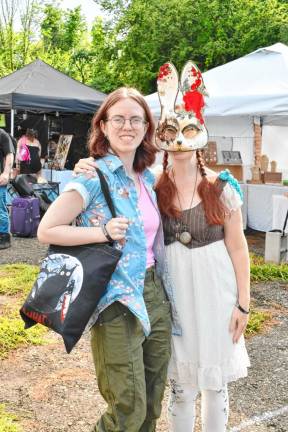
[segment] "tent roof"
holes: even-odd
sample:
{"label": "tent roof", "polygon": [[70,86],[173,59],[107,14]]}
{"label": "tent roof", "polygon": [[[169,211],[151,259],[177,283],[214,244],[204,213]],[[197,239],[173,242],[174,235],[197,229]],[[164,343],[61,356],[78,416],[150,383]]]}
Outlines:
{"label": "tent roof", "polygon": [[[255,116],[276,115],[288,115],[288,46],[281,43],[277,43],[271,46],[259,49],[243,57],[212,69],[203,74],[204,81],[210,97],[206,99],[205,117],[217,116],[228,116],[251,115]],[[156,117],[160,115],[160,106],[157,93],[153,93],[145,98]]]}
{"label": "tent roof", "polygon": [[105,97],[104,93],[95,90],[75,80],[60,72],[44,62],[38,59],[19,70],[7,76],[0,79],[0,109],[26,109],[46,111],[60,111],[82,113],[94,112],[96,108],[100,106]]}

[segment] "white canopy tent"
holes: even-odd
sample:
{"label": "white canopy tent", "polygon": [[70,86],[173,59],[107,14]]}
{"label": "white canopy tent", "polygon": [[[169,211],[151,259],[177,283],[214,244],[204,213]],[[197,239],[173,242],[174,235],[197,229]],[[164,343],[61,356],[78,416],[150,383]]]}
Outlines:
{"label": "white canopy tent", "polygon": [[[243,57],[203,73],[204,81],[210,97],[206,99],[205,117],[210,139],[217,141],[217,147],[219,151],[218,159],[221,163],[221,150],[240,150],[244,166],[248,167],[253,164],[253,123],[262,123],[262,153],[267,154],[270,160],[275,159],[278,163],[278,167],[284,169],[288,167],[288,47],[280,42],[269,47],[261,48]],[[145,97],[156,118],[160,116],[160,107],[157,92]]]}

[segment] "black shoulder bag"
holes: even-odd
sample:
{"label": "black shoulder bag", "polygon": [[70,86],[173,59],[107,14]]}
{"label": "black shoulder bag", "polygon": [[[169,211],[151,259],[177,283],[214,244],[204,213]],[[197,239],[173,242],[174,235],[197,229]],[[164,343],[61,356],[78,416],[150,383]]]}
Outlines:
{"label": "black shoulder bag", "polygon": [[[67,353],[71,351],[82,335],[88,322],[101,298],[121,256],[122,252],[114,247],[113,243],[97,243],[92,244],[73,246],[64,246],[50,245],[47,256],[43,261],[40,268],[40,272],[24,304],[20,310],[20,314],[25,323],[25,329],[29,328],[39,323],[50,328],[62,336]],[[113,217],[116,217],[115,209],[109,191],[107,183],[101,171],[97,169],[103,194]]]}

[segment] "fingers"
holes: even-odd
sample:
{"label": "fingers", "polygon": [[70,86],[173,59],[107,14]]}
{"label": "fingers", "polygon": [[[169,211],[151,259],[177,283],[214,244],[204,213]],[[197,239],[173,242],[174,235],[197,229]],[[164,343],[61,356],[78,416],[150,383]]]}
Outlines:
{"label": "fingers", "polygon": [[90,158],[81,159],[75,164],[74,171],[76,174],[90,172],[95,172],[95,167],[97,167],[97,165],[95,162],[93,157],[88,157]]}
{"label": "fingers", "polygon": [[229,327],[229,330],[232,336],[232,339],[233,343],[238,343],[239,340],[241,336],[244,332],[246,328],[248,321],[248,316],[239,311],[237,308],[234,308],[231,319]]}
{"label": "fingers", "polygon": [[125,238],[126,232],[128,228],[129,222],[127,218],[123,217],[112,218],[106,225],[106,228],[109,234],[112,238],[114,240],[120,240],[124,238]]}
{"label": "fingers", "polygon": [[237,323],[236,318],[234,313],[233,312],[230,322],[229,327],[229,331],[231,334],[235,334],[234,333],[237,327]]}

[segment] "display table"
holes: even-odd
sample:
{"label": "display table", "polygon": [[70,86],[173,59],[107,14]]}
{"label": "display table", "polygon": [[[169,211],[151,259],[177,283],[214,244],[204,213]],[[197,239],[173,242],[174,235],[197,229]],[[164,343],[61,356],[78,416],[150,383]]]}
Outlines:
{"label": "display table", "polygon": [[61,193],[65,186],[73,177],[72,178],[73,171],[69,170],[64,170],[60,171],[58,170],[42,169],[42,174],[45,179],[49,181],[55,182],[59,182],[59,192]]}
{"label": "display table", "polygon": [[[272,199],[273,205],[272,230],[273,229],[277,229],[282,230],[288,209],[288,197],[281,195],[273,195]],[[286,226],[285,232],[288,233],[288,222]]]}
{"label": "display table", "polygon": [[282,195],[286,192],[288,192],[288,186],[275,185],[261,184],[262,185],[254,184],[247,184],[247,224],[250,228],[261,231],[266,232],[272,230],[273,208],[273,195]]}

